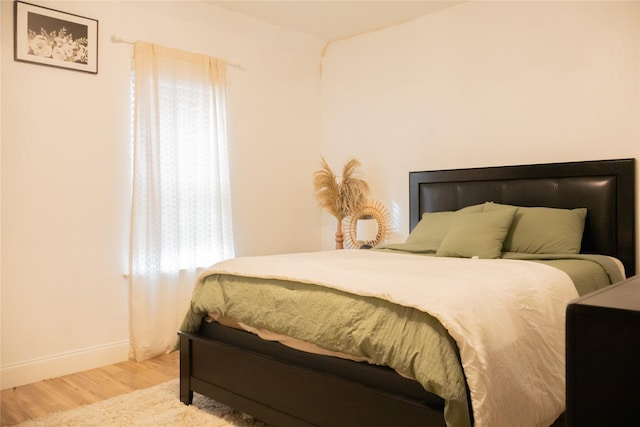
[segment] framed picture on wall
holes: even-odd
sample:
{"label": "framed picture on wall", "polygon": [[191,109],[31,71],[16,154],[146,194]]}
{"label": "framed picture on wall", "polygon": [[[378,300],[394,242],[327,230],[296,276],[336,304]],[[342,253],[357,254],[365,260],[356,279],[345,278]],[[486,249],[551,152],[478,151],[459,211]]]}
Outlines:
{"label": "framed picture on wall", "polygon": [[14,15],[14,60],[63,68],[97,74],[98,70],[98,24],[97,20],[63,12],[19,1],[15,1]]}

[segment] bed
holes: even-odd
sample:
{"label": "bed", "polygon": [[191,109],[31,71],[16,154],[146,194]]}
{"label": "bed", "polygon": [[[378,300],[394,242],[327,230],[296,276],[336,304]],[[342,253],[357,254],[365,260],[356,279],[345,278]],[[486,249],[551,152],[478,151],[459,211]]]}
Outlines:
{"label": "bed", "polygon": [[[339,352],[303,351],[278,337],[264,339],[244,328],[248,325],[223,316],[212,322],[207,314],[192,308],[190,322],[186,319],[179,333],[180,361],[180,400],[189,405],[195,391],[276,426],[346,425],[353,426],[408,426],[487,425],[487,419],[475,385],[482,376],[466,366],[469,350],[455,338],[455,326],[436,316],[433,328],[445,326],[439,339],[443,348],[449,343],[461,372],[450,378],[463,378],[455,396],[460,396],[455,414],[465,412],[467,419],[459,420],[452,410],[454,398],[443,397],[400,369],[350,359]],[[541,207],[568,210],[586,210],[579,257],[614,257],[627,276],[635,275],[635,161],[631,159],[610,160],[416,172],[409,172],[410,224],[413,234],[425,216],[442,212],[455,212],[481,206],[483,218],[508,216],[503,209],[503,205],[537,209]],[[391,257],[432,259],[437,257],[420,257],[416,254],[386,254],[399,250],[393,245],[376,251],[343,251],[350,257],[374,258],[370,262],[382,265]],[[561,259],[526,261],[500,261],[507,264],[525,264],[544,281],[544,274],[558,274],[547,263],[565,262]],[[441,257],[445,262],[469,264],[476,256],[462,254],[453,258]],[[557,414],[559,401],[564,405],[564,391],[555,386],[558,401],[551,411]],[[355,288],[362,289],[373,284],[363,285],[356,275],[353,280]],[[610,282],[620,279],[612,272],[606,274]],[[303,283],[308,292],[316,291],[312,284]],[[480,259],[476,264],[480,267],[492,260]],[[446,269],[458,271],[457,264],[449,264]],[[305,314],[295,313],[297,323]],[[379,301],[377,293],[366,297]],[[564,299],[554,304],[564,308]],[[484,209],[495,211],[485,216]],[[344,289],[331,289],[340,294]],[[591,291],[587,286],[580,293]]]}

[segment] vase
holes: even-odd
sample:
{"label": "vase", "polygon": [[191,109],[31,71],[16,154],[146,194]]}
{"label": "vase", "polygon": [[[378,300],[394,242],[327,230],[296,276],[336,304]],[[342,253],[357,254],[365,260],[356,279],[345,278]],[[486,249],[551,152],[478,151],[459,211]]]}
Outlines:
{"label": "vase", "polygon": [[343,243],[344,241],[344,237],[342,229],[342,219],[338,219],[337,226],[337,230],[335,234],[336,248],[337,249],[343,249],[344,247]]}

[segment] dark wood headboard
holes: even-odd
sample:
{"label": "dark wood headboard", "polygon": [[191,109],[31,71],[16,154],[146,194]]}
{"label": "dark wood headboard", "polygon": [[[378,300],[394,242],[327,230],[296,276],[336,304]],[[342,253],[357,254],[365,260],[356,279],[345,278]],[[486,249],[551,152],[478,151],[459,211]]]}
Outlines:
{"label": "dark wood headboard", "polygon": [[581,252],[607,255],[617,257],[624,265],[627,276],[635,275],[636,268],[635,197],[635,159],[611,160],[557,163],[446,170],[410,172],[410,229],[414,228],[424,212],[450,211],[489,201],[521,206],[539,206],[559,208],[570,208],[587,207],[587,214]]}

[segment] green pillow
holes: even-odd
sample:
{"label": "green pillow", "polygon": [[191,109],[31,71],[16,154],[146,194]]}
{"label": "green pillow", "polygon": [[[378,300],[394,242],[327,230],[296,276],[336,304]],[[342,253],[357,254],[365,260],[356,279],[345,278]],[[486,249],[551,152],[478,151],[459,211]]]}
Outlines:
{"label": "green pillow", "polygon": [[491,212],[461,214],[456,216],[436,253],[437,256],[460,257],[470,258],[475,257],[486,259],[501,258],[503,244],[513,220],[516,209],[502,209]]}
{"label": "green pillow", "polygon": [[[516,207],[517,209],[512,226],[504,242],[504,251],[535,254],[577,254],[580,250],[587,210],[586,208],[568,209],[563,209],[543,207]],[[508,208],[513,208],[513,206],[487,202],[483,211],[488,212]]]}
{"label": "green pillow", "polygon": [[413,248],[426,252],[436,252],[449,229],[455,215],[462,213],[481,212],[483,208],[483,204],[465,207],[457,211],[427,212],[422,215],[422,218],[407,238],[405,244],[409,245]]}

